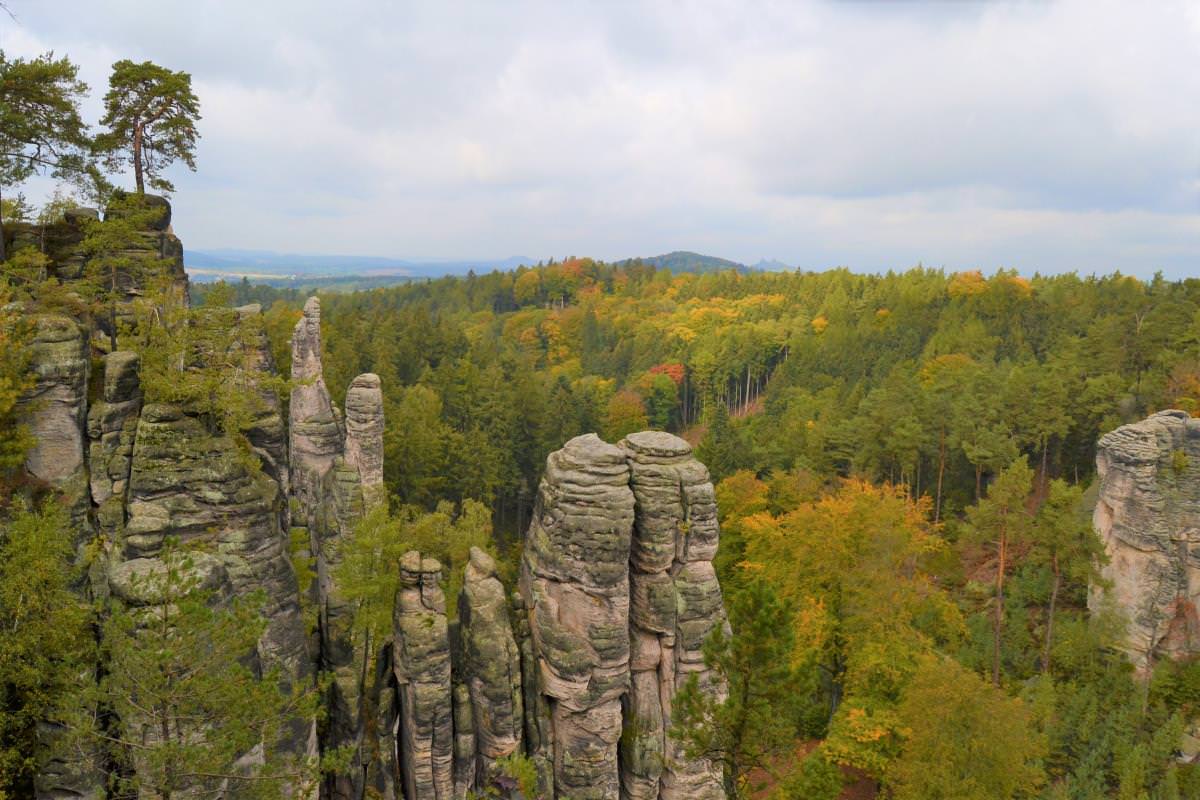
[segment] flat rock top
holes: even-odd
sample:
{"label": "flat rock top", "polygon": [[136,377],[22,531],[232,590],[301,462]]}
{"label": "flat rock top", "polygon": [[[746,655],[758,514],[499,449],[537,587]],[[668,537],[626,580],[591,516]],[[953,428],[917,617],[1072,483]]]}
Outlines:
{"label": "flat rock top", "polygon": [[559,452],[571,463],[580,465],[595,464],[615,464],[624,462],[624,453],[617,447],[604,441],[594,432],[571,438]]}
{"label": "flat rock top", "polygon": [[364,373],[355,377],[350,384],[350,388],[361,388],[376,389],[381,387],[381,381],[379,376],[373,373]]}
{"label": "flat rock top", "polygon": [[1173,409],[1159,412],[1143,420],[1122,426],[1100,438],[1099,449],[1117,462],[1134,464],[1156,462],[1166,453],[1173,449],[1181,447],[1187,439],[1200,437],[1200,419],[1193,419],[1185,411]]}
{"label": "flat rock top", "polygon": [[686,456],[692,453],[692,447],[683,439],[675,435],[662,431],[642,431],[630,434],[622,441],[622,445],[635,452],[659,457]]}

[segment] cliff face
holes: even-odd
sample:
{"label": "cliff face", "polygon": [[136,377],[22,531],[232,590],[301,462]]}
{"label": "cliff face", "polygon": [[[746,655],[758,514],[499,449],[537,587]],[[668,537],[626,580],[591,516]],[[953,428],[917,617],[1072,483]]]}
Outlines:
{"label": "cliff face", "polygon": [[1105,547],[1109,562],[1102,569],[1103,578],[1112,586],[1108,595],[1094,588],[1088,603],[1094,611],[1107,601],[1127,620],[1125,649],[1137,669],[1144,675],[1162,657],[1175,658],[1200,653],[1200,618],[1196,615],[1200,596],[1200,421],[1181,411],[1163,411],[1137,423],[1121,427],[1100,439],[1097,457],[1099,494],[1094,513],[1094,526]]}
{"label": "cliff face", "polygon": [[[443,565],[414,551],[403,558],[389,639],[371,642],[353,629],[353,610],[336,578],[344,544],[373,509],[387,502],[383,479],[383,392],[377,375],[360,375],[351,382],[341,413],[323,381],[319,299],[311,298],[292,336],[292,387],[285,419],[281,399],[268,391],[242,434],[251,453],[205,416],[180,405],[145,401],[138,354],[107,351],[108,332],[57,313],[36,316],[31,365],[35,381],[21,408],[37,442],[25,463],[29,477],[62,493],[72,511],[79,546],[95,541],[102,558],[88,591],[139,607],[156,601],[139,593],[139,577],[161,570],[168,541],[193,546],[200,583],[225,598],[262,590],[267,626],[251,657],[263,668],[279,665],[288,683],[313,686],[318,671],[331,676],[321,731],[294,725],[288,746],[296,753],[350,749],[350,768],[320,785],[320,797],[337,799],[461,800],[468,792],[513,791],[503,772],[505,758],[525,753],[537,767],[542,796],[576,798],[715,798],[721,794],[720,772],[710,762],[689,760],[669,735],[672,697],[687,675],[697,672],[710,692],[724,691],[702,662],[701,644],[725,618],[712,561],[718,535],[712,484],[685,441],[663,433],[636,433],[615,446],[590,435],[575,438],[549,457],[526,538],[518,592],[507,594],[490,555],[474,548],[464,573],[455,626],[447,620]],[[60,758],[45,765],[40,797],[105,797],[104,776]],[[159,270],[186,291],[180,243],[165,225],[143,235],[158,256]],[[85,273],[74,225],[55,227],[54,270],[68,283]],[[268,374],[274,370],[265,334],[253,346],[251,367]],[[316,575],[310,586],[299,585],[293,559],[312,559]],[[261,312],[250,305],[236,311],[243,319]]]}

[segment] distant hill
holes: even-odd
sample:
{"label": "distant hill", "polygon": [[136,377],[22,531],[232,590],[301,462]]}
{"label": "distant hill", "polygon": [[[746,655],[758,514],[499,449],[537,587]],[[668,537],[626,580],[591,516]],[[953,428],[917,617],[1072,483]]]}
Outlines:
{"label": "distant hill", "polygon": [[534,263],[533,259],[515,256],[502,259],[486,259],[455,261],[423,261],[364,256],[289,254],[269,251],[229,249],[197,250],[187,249],[185,253],[185,267],[193,280],[239,279],[244,276],[255,282],[273,285],[296,285],[299,281],[310,284],[314,281],[341,282],[348,278],[371,279],[369,283],[380,285],[418,278],[464,275],[470,271],[483,272],[513,269],[520,265]]}
{"label": "distant hill", "polygon": [[748,272],[752,269],[741,263],[718,257],[706,255],[688,251],[675,251],[662,255],[627,259],[616,262],[619,266],[639,260],[644,263],[659,268],[666,268],[674,272],[706,273],[733,270],[740,272]]}

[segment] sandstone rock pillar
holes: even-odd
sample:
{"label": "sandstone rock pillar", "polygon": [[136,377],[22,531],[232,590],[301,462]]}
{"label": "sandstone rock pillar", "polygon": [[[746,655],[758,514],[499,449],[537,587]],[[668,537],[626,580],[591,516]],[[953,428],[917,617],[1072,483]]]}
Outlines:
{"label": "sandstone rock pillar", "polygon": [[689,759],[670,735],[672,698],[691,674],[697,674],[702,686],[715,693],[724,691],[703,662],[702,644],[716,626],[725,624],[722,596],[713,565],[718,543],[717,508],[708,470],[694,458],[687,442],[666,432],[632,433],[619,444],[629,463],[631,485],[636,502],[630,561],[631,690],[625,701],[622,776],[624,795],[635,800],[678,799],[720,800],[724,795],[720,766],[703,759]]}
{"label": "sandstone rock pillar", "polygon": [[496,576],[495,561],[480,548],[472,548],[465,571],[463,588],[459,598],[459,621],[463,646],[461,670],[469,696],[477,761],[476,777],[479,787],[486,787],[496,773],[496,761],[517,751],[522,743],[523,709],[520,654],[511,627],[504,587]]}
{"label": "sandstone rock pillar", "polygon": [[629,469],[623,451],[590,434],[572,439],[550,457],[537,496],[522,561],[521,590],[526,604],[533,650],[538,662],[538,692],[549,699],[555,796],[581,800],[615,800],[619,794],[617,747],[621,732],[621,697],[629,687],[629,551],[633,520],[633,494],[629,487]]}
{"label": "sandstone rock pillar", "polygon": [[453,774],[454,740],[452,713],[451,664],[444,594],[439,584],[442,568],[436,559],[422,559],[419,553],[411,551],[402,558],[399,590],[394,612],[393,665],[400,698],[399,740],[400,762],[406,800],[452,800],[454,785]]}

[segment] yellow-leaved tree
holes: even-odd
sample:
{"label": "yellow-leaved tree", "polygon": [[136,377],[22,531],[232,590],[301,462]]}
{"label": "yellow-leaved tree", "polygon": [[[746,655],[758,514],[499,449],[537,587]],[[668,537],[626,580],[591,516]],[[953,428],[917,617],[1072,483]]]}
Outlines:
{"label": "yellow-leaved tree", "polygon": [[959,638],[964,623],[947,592],[938,587],[923,567],[947,547],[929,518],[928,500],[911,501],[903,488],[848,480],[833,492],[777,514],[759,513],[739,521],[746,553],[742,568],[764,577],[794,609],[795,643],[791,659],[798,670],[807,671],[818,688],[809,712],[809,733],[827,735],[823,750],[829,758],[883,778],[903,739],[896,708],[903,691],[922,656]]}

